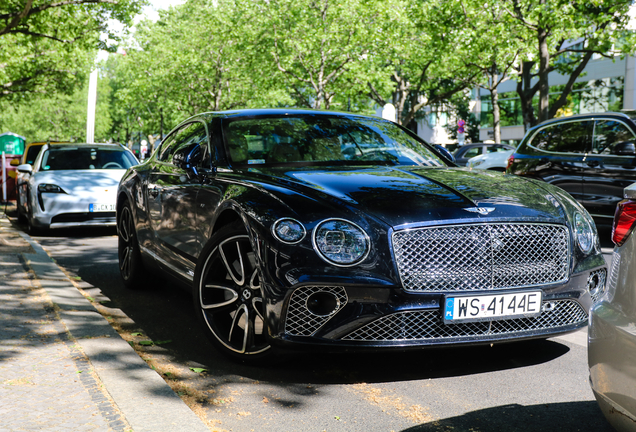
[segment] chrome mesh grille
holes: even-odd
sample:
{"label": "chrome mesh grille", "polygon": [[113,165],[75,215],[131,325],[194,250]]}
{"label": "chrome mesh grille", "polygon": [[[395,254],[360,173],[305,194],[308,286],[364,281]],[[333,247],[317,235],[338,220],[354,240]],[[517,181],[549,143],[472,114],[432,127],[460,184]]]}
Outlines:
{"label": "chrome mesh grille", "polygon": [[397,341],[420,340],[452,340],[457,338],[499,335],[512,335],[517,333],[535,330],[557,330],[575,324],[586,322],[588,316],[585,310],[575,300],[558,300],[543,303],[552,303],[553,309],[542,312],[540,316],[487,322],[461,323],[447,325],[443,323],[437,310],[403,312],[385,316],[365,325],[342,338],[343,340],[356,341]]}
{"label": "chrome mesh grille", "polygon": [[[336,314],[347,303],[348,299],[344,287],[318,286],[305,286],[296,289],[291,296],[286,318],[285,323],[285,333],[294,336],[311,336]],[[339,301],[339,307],[331,314],[327,316],[316,315],[306,308],[306,304],[308,297],[313,294],[319,292],[329,292],[335,295]]]}
{"label": "chrome mesh grille", "polygon": [[449,291],[499,289],[548,284],[568,280],[569,234],[567,227],[560,225],[538,224],[489,224],[430,227],[394,232],[392,239],[394,252],[404,290],[417,292],[428,291]]}

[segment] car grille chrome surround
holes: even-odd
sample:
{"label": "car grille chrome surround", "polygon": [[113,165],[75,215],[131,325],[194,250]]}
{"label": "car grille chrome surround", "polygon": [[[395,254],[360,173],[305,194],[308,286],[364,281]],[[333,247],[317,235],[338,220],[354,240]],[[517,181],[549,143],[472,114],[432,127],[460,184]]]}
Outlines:
{"label": "car grille chrome surround", "polygon": [[[334,287],[330,286],[304,286],[296,289],[291,296],[285,322],[285,333],[292,336],[312,336],[345,306],[348,300],[346,292],[344,288],[339,286]],[[307,307],[307,300],[310,296],[320,292],[325,292],[333,294],[339,301],[337,308],[331,314],[324,316],[312,313]]]}
{"label": "car grille chrome surround", "polygon": [[600,298],[601,298],[605,291],[606,280],[607,278],[607,273],[606,269],[600,269],[591,272],[588,278],[588,288],[596,276],[597,278],[597,288],[590,291],[591,297],[594,303],[598,302]]}
{"label": "car grille chrome surround", "polygon": [[537,317],[511,319],[506,320],[473,322],[453,324],[447,325],[443,323],[438,310],[412,311],[396,313],[379,318],[346,335],[341,339],[349,341],[384,342],[399,341],[425,341],[430,340],[443,342],[466,338],[515,335],[522,332],[560,330],[570,326],[587,322],[588,314],[580,304],[573,300],[551,300],[542,304],[551,303],[552,307],[549,311],[545,310]]}
{"label": "car grille chrome surround", "polygon": [[395,231],[392,236],[393,250],[404,290],[411,292],[465,291],[491,289],[504,289],[564,282],[569,278],[569,229],[563,225],[531,223],[495,223],[428,227]]}

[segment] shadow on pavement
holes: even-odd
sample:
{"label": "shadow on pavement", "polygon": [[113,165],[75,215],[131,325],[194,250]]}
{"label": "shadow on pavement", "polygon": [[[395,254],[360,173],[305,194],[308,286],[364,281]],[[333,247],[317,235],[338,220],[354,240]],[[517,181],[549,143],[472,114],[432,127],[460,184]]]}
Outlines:
{"label": "shadow on pavement", "polygon": [[445,432],[449,431],[458,432],[498,432],[502,431],[511,432],[521,431],[526,432],[571,432],[580,431],[609,432],[613,431],[612,427],[606,421],[597,405],[594,401],[554,403],[525,406],[514,404],[495,407],[469,412],[463,415],[444,419],[424,424],[403,430],[403,432]]}

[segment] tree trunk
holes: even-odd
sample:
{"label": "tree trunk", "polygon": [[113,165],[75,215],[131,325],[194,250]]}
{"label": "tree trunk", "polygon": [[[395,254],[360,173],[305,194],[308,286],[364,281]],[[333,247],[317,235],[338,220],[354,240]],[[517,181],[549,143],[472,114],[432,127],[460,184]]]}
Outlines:
{"label": "tree trunk", "polygon": [[493,117],[493,122],[494,140],[497,144],[501,143],[500,113],[500,109],[498,101],[498,91],[495,84],[497,80],[497,75],[494,70],[491,75],[491,98]]}
{"label": "tree trunk", "polygon": [[537,123],[534,113],[534,108],[532,103],[533,99],[533,92],[531,78],[531,71],[534,65],[534,62],[524,61],[521,66],[521,76],[517,84],[517,92],[520,98],[524,128],[525,132],[526,131]]}
{"label": "tree trunk", "polygon": [[543,28],[538,28],[537,33],[539,48],[539,69],[538,73],[539,81],[539,91],[540,95],[539,104],[539,122],[549,119],[549,87],[548,72],[550,57],[547,41],[548,34],[547,30]]}

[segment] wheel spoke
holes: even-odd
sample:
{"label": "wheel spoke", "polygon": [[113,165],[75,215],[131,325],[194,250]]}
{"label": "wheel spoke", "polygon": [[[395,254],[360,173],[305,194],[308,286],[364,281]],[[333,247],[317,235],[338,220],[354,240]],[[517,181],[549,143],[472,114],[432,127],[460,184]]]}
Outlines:
{"label": "wheel spoke", "polygon": [[237,292],[230,288],[218,285],[205,285],[205,290],[222,290],[223,292],[224,301],[222,301],[215,303],[205,304],[203,297],[203,290],[201,290],[200,297],[200,305],[203,310],[208,310],[221,308],[232,304],[236,302],[239,296]]}
{"label": "wheel spoke", "polygon": [[131,222],[130,213],[128,209],[124,208],[122,215],[120,226],[120,236],[127,244],[130,240],[130,232]]}
{"label": "wheel spoke", "polygon": [[235,274],[235,269],[233,265],[229,262],[224,250],[225,242],[219,246],[219,250],[224,264],[230,276],[235,283],[240,286],[243,286],[245,282],[245,269],[242,255],[239,242],[237,240],[236,245],[238,256],[238,264],[240,273],[238,277]]}
{"label": "wheel spoke", "polygon": [[127,276],[129,275],[130,263],[132,257],[131,255],[131,251],[130,247],[126,247],[123,252],[123,255],[121,259],[121,263],[120,268],[123,274]]}
{"label": "wheel spoke", "polygon": [[[264,322],[264,318],[262,314],[261,315],[261,310],[263,303],[263,299],[260,297],[254,297],[252,300],[252,307],[255,312],[260,319]],[[260,303],[260,307],[257,306],[256,303]]]}
{"label": "wheel spoke", "polygon": [[[246,329],[244,329],[244,334],[246,334],[247,324],[248,320],[247,317],[248,313],[247,306],[243,304],[236,311],[233,317],[228,336],[228,341],[232,343],[232,337],[235,329],[238,328],[240,329],[240,321],[242,317],[245,317],[246,325],[245,324]],[[243,346],[240,352],[245,352],[245,346]]]}

